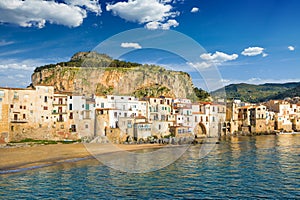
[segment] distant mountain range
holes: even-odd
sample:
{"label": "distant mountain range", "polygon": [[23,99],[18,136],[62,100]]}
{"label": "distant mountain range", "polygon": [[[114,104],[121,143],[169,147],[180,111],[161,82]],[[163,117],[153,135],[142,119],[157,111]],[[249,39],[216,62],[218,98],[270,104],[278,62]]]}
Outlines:
{"label": "distant mountain range", "polygon": [[[292,98],[298,96],[300,96],[300,82],[292,82],[290,83],[285,83],[281,84],[275,83],[269,83],[258,85],[242,83],[238,84],[231,84],[227,86],[225,86],[226,95],[227,99],[239,99],[243,101],[255,103],[259,102],[263,102],[272,99],[283,99],[288,97]],[[224,88],[217,90],[213,92],[212,93],[213,96],[218,96],[223,90],[224,92]]]}

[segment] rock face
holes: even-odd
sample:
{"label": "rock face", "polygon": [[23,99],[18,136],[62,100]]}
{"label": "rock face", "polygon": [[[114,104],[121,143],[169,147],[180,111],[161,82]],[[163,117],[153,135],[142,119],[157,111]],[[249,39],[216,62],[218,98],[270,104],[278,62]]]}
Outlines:
{"label": "rock face", "polygon": [[[105,64],[105,68],[100,60],[98,67],[95,64],[95,56],[93,56],[93,65],[88,67],[85,66],[85,62],[90,63],[88,58],[85,57],[89,54],[79,53],[73,56],[71,61],[54,65],[50,67],[41,67],[36,69],[32,76],[32,86],[43,84],[54,86],[56,91],[71,92],[90,94],[98,94],[103,95],[110,94],[143,96],[158,96],[162,95],[180,98],[185,98],[196,99],[195,95],[193,91],[193,84],[189,75],[185,72],[171,71],[158,66],[148,65],[136,65],[136,62],[132,67],[130,64],[125,67],[119,67],[122,63],[118,61],[112,65]],[[78,62],[80,62],[82,66],[78,67]],[[73,61],[75,57],[77,61]]]}

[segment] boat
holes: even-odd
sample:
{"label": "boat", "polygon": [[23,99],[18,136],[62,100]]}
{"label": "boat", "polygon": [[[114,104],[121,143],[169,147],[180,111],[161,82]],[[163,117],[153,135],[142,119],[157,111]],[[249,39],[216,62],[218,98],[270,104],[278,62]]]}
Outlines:
{"label": "boat", "polygon": [[286,132],[280,131],[282,132],[277,132],[276,135],[293,135],[300,134],[300,132],[293,132],[295,131],[290,132]]}

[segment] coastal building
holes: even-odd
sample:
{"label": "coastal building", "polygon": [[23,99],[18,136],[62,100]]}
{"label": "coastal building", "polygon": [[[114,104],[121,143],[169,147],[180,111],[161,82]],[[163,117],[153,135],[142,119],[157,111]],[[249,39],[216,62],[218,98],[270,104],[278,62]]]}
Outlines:
{"label": "coastal building", "polygon": [[300,105],[286,101],[273,100],[264,104],[249,104],[236,100],[227,103],[221,102],[199,102],[193,103],[188,99],[174,99],[170,97],[148,97],[140,99],[133,96],[110,95],[102,96],[92,95],[88,96],[63,92],[55,92],[53,86],[39,85],[34,88],[23,89],[17,88],[0,88],[0,142],[5,142],[21,140],[26,138],[54,140],[74,139],[92,140],[96,137],[105,137],[110,141],[115,143],[144,140],[152,138],[176,137],[180,138],[189,137],[199,138],[204,137],[218,137],[223,135],[232,134],[270,133],[276,130],[283,131],[295,131],[300,130]]}

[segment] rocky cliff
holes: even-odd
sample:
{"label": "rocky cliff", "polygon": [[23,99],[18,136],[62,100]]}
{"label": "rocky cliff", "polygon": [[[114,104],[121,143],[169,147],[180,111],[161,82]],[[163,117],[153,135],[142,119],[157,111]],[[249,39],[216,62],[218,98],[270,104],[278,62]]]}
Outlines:
{"label": "rocky cliff", "polygon": [[56,91],[72,92],[88,94],[96,94],[104,95],[108,94],[133,95],[140,97],[145,96],[158,96],[163,95],[181,98],[189,98],[195,100],[194,87],[190,75],[184,72],[170,71],[158,66],[150,65],[140,65],[140,64],[114,60],[105,55],[94,53],[81,52],[76,54],[67,62],[58,63],[54,65],[48,65],[37,68],[36,69],[32,76],[32,86],[43,84],[46,85],[51,85],[55,87]]}

